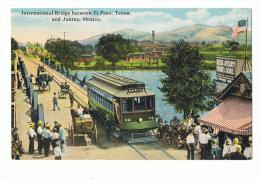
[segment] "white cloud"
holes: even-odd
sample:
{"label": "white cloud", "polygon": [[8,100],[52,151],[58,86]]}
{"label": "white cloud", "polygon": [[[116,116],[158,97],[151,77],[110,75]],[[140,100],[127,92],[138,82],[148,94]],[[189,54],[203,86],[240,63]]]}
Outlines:
{"label": "white cloud", "polygon": [[226,14],[221,15],[217,16],[215,16],[209,19],[209,20],[205,22],[206,24],[215,26],[216,25],[223,25],[232,26],[236,25],[238,20],[247,19],[248,17],[249,21],[249,26],[251,26],[251,10],[249,9],[232,9],[232,11],[231,11]]}
{"label": "white cloud", "polygon": [[209,10],[204,8],[202,9],[198,9],[195,11],[191,11],[187,13],[186,14],[186,18],[195,22],[197,22],[206,18],[211,14],[207,11]]}
{"label": "white cloud", "polygon": [[174,16],[168,13],[162,12],[158,12],[147,11],[143,12],[134,12],[129,16],[113,16],[102,18],[104,24],[105,23],[112,24],[115,26],[124,26],[130,28],[134,28],[139,30],[148,31],[154,30],[159,31],[165,31],[170,30],[189,25],[194,24],[191,20],[181,19]]}

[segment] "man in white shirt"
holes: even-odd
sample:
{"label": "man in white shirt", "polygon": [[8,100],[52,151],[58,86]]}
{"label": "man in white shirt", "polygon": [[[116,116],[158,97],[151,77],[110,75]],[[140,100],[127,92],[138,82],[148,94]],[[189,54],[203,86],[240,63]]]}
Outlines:
{"label": "man in white shirt", "polygon": [[84,115],[83,114],[83,108],[80,108],[82,107],[78,104],[77,114],[80,116]]}
{"label": "man in white shirt", "polygon": [[43,145],[43,139],[42,135],[43,131],[43,123],[40,119],[38,122],[37,134],[38,146],[38,152],[41,156],[42,153]]}
{"label": "man in white shirt", "polygon": [[187,153],[187,160],[194,160],[194,156],[195,144],[195,139],[193,134],[193,130],[191,129],[190,128],[188,136],[186,137]]}
{"label": "man in white shirt", "polygon": [[223,159],[228,159],[227,156],[230,155],[231,151],[231,146],[232,148],[231,141],[230,139],[227,139],[224,146],[222,154]]}
{"label": "man in white shirt", "polygon": [[43,138],[44,154],[46,158],[49,154],[50,147],[50,143],[52,139],[52,135],[50,131],[50,125],[48,124],[46,124],[46,126],[43,131],[42,134]]}
{"label": "man in white shirt", "polygon": [[59,136],[60,144],[61,152],[64,153],[65,151],[65,142],[66,138],[65,135],[65,131],[62,127],[61,123],[58,123],[59,130],[58,134],[59,132]]}
{"label": "man in white shirt", "polygon": [[28,133],[29,139],[29,154],[33,154],[34,152],[34,138],[36,137],[36,133],[34,129],[34,123],[31,122],[29,126],[30,126],[27,135]]}
{"label": "man in white shirt", "polygon": [[54,149],[56,144],[59,143],[59,134],[57,128],[58,127],[54,127],[52,131],[53,131],[52,134],[52,147],[54,151]]}
{"label": "man in white shirt", "polygon": [[239,140],[236,136],[233,141],[233,146],[231,148],[231,153],[234,152],[236,152],[237,148],[239,145]]}
{"label": "man in white shirt", "polygon": [[207,129],[204,128],[203,131],[199,136],[199,140],[201,151],[201,160],[204,160],[206,158],[206,154],[208,143],[208,142],[211,138],[211,137],[208,133]]}
{"label": "man in white shirt", "polygon": [[199,123],[198,122],[194,129],[194,135],[195,141],[195,145],[199,144],[198,143],[199,138],[199,134],[202,133],[201,127]]}

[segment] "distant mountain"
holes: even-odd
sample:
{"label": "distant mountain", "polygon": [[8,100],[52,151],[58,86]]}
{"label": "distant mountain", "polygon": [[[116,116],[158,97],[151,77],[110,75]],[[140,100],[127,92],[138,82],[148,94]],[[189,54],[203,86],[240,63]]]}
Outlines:
{"label": "distant mountain", "polygon": [[[150,36],[151,36],[149,32],[140,31],[128,28],[120,30],[113,32],[109,32],[115,34],[119,34],[123,36],[124,38],[128,39],[132,39],[140,41],[143,40],[147,40],[151,39]],[[85,39],[79,41],[79,43],[83,44],[84,45],[88,44],[93,45],[95,45],[98,41],[100,37],[102,37],[103,34],[98,34],[98,35]]]}
{"label": "distant mountain", "polygon": [[[211,26],[199,24],[195,24],[195,25],[188,26],[172,30],[172,31],[159,32],[155,32],[155,39],[158,41],[162,41],[166,42],[175,41],[181,39],[183,39],[187,41],[207,41],[205,42],[213,41],[217,41],[222,42],[227,40],[231,40],[232,28],[228,26],[222,26],[224,25],[216,26]],[[128,39],[132,39],[140,41],[145,40],[151,40],[151,32],[138,31],[138,30],[127,28],[128,29],[124,29],[109,33],[119,34],[123,36],[124,38]],[[80,43],[84,45],[88,44],[95,45],[98,41],[98,40],[102,35],[103,34],[99,34],[99,35],[79,41]],[[245,32],[244,34],[240,36],[237,40],[241,43],[244,43],[245,36]],[[248,39],[250,45],[251,39],[251,32],[248,32]]]}

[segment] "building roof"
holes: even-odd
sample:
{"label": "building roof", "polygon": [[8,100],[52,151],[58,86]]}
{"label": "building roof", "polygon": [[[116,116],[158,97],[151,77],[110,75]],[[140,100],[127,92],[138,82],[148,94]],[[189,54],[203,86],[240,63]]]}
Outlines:
{"label": "building roof", "polygon": [[92,78],[103,81],[104,82],[113,86],[120,87],[131,86],[138,85],[145,86],[144,83],[128,78],[121,76],[108,72],[104,73],[93,74]]}
{"label": "building roof", "polygon": [[242,72],[251,84],[252,84],[252,72]]}
{"label": "building roof", "polygon": [[221,99],[225,97],[230,91],[233,86],[235,86],[235,84],[239,81],[241,77],[244,77],[248,83],[251,89],[252,85],[252,73],[250,72],[240,72],[242,73],[238,74],[234,80],[219,94],[218,98]]}
{"label": "building roof", "polygon": [[93,57],[95,55],[89,54],[81,54],[81,57]]}
{"label": "building roof", "polygon": [[206,115],[201,118],[199,118],[199,122],[212,127],[218,128],[223,131],[226,132],[234,134],[248,135],[252,134],[252,102],[253,101],[244,99],[237,97],[229,97],[225,99],[225,100],[212,110]]}

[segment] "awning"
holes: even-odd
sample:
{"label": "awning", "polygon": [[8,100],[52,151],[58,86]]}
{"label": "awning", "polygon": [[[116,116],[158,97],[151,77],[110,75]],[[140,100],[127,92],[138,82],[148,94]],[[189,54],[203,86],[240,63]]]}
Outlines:
{"label": "awning", "polygon": [[221,103],[207,114],[204,116],[198,119],[200,123],[215,128],[217,128],[222,131],[234,134],[245,135],[251,135],[252,133],[252,101],[250,100],[245,99],[236,97],[228,97]]}

